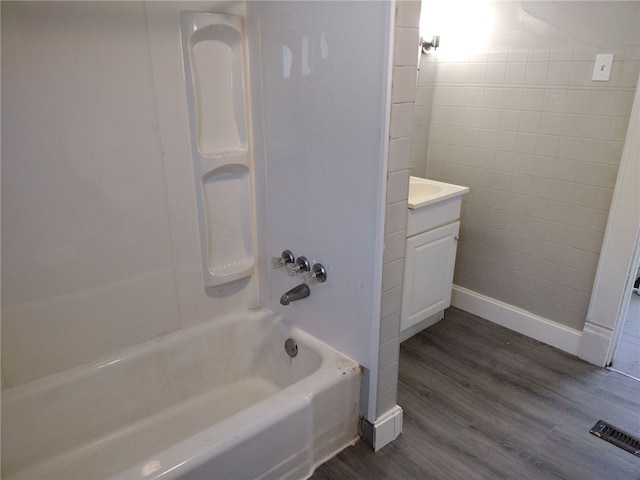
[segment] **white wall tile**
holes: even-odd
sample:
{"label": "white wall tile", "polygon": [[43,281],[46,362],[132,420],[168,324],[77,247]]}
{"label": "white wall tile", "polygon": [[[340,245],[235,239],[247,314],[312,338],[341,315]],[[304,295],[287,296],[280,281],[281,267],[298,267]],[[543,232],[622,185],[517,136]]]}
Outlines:
{"label": "white wall tile", "polygon": [[414,105],[413,103],[396,103],[391,106],[391,138],[406,137],[410,136],[412,132]]}
{"label": "white wall tile", "polygon": [[413,102],[416,96],[416,81],[415,66],[394,66],[393,70],[392,87],[392,103],[396,103]]}

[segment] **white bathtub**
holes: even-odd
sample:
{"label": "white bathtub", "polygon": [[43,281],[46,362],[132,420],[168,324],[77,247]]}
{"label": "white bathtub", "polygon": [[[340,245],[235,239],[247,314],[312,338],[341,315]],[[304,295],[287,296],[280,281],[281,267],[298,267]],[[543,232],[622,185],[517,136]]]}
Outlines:
{"label": "white bathtub", "polygon": [[[119,355],[18,387],[4,390],[2,401],[2,478],[77,479],[187,478],[194,479],[304,478],[311,474],[315,466],[356,439],[359,410],[360,370],[358,364],[296,328],[287,327],[281,319],[264,310],[253,310],[167,336]],[[297,357],[289,358],[283,346],[289,336],[297,342],[299,348]]]}

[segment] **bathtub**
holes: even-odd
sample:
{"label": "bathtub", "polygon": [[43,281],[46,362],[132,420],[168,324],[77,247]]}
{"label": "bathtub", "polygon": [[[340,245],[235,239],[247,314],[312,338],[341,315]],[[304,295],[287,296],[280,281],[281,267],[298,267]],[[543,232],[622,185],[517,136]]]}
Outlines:
{"label": "bathtub", "polygon": [[[17,387],[4,389],[2,401],[2,478],[127,479],[137,478],[194,479],[305,478],[313,472],[314,467],[356,440],[359,415],[360,368],[358,364],[265,310],[255,309],[171,334],[121,354]],[[291,359],[283,345],[289,337],[297,342],[299,354]]]}

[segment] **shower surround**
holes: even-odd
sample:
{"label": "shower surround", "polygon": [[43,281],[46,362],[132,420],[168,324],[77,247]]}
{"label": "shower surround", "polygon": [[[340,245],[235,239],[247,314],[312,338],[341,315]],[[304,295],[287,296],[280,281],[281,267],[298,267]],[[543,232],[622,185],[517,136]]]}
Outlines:
{"label": "shower surround", "polygon": [[[324,2],[2,2],[3,129],[2,222],[2,306],[3,310],[2,387],[7,399],[64,385],[89,371],[116,372],[125,352],[140,355],[149,348],[211,328],[212,335],[235,351],[273,317],[301,338],[309,334],[339,351],[367,370],[377,372],[380,305],[388,89],[386,76],[389,54],[391,4],[380,2],[342,2],[329,9]],[[328,281],[311,287],[311,296],[285,307],[277,300],[298,281],[269,268],[269,258],[286,248],[328,268]],[[213,97],[199,84],[225,80],[198,61],[213,53],[221,61],[243,50],[244,93]],[[233,19],[230,26],[243,33],[242,44],[216,45],[216,34],[230,40],[234,32],[198,27],[185,41],[197,52],[189,59],[184,56],[184,12],[218,14]],[[218,116],[202,116],[194,106],[209,102],[227,102],[235,120],[236,134],[204,139],[197,128],[218,128]],[[266,312],[260,326],[234,338],[223,328],[229,317],[240,319],[256,309]],[[352,398],[341,403],[350,414],[346,436],[328,434],[343,444],[356,436]],[[335,419],[336,407],[314,405],[315,423]],[[375,408],[376,380],[364,385],[360,395]],[[169,374],[182,354],[174,353],[166,370],[165,382],[180,382],[183,374]],[[316,397],[339,399],[341,395],[317,393],[302,378],[307,402]],[[100,404],[80,401],[77,414],[88,415]],[[147,414],[152,416],[158,391],[150,389]],[[378,33],[373,39],[353,31],[354,24]],[[3,428],[9,411],[17,402],[3,402]],[[284,354],[284,348],[266,343],[270,355]],[[3,437],[4,454],[13,450],[12,441]],[[241,122],[238,98],[244,100],[244,130]],[[306,424],[295,422],[292,432],[302,434]],[[346,383],[351,393],[359,373]],[[103,429],[92,437],[94,441],[109,433]],[[50,461],[56,454],[42,447]],[[277,383],[284,393],[293,387]],[[362,55],[370,49],[382,55]],[[187,82],[194,71],[197,82]]]}

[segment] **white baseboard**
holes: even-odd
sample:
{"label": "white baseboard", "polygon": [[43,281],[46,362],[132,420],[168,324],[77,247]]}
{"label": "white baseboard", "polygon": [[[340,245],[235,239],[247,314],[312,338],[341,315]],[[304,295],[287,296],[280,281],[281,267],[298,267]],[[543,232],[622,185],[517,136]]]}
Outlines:
{"label": "white baseboard", "polygon": [[372,424],[363,417],[360,427],[360,432],[361,436],[376,452],[397,438],[402,431],[403,419],[403,411],[400,406],[396,405],[382,415]]}
{"label": "white baseboard", "polygon": [[582,335],[581,331],[568,327],[514,306],[456,285],[454,285],[452,292],[452,305],[458,308],[537,340],[574,355],[578,354]]}

